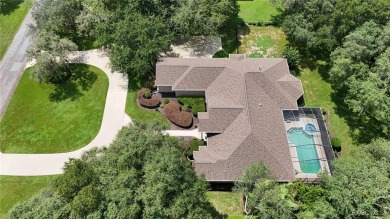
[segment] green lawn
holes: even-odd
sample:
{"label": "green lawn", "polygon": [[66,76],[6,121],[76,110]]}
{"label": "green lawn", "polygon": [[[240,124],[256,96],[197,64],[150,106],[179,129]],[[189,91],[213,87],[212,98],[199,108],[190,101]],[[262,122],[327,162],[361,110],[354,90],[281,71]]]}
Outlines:
{"label": "green lawn", "polygon": [[0,16],[0,60],[1,60],[8,47],[12,41],[14,36],[19,28],[24,18],[32,4],[33,0],[5,0],[8,1],[7,6],[4,10],[1,11]]}
{"label": "green lawn", "polygon": [[336,113],[336,104],[334,98],[331,96],[334,96],[334,91],[332,88],[330,83],[326,82],[317,69],[311,70],[309,68],[305,68],[301,70],[299,78],[302,82],[304,90],[304,98],[306,106],[319,107],[326,110],[329,114],[329,128],[333,135],[339,138],[342,142],[342,154],[349,154],[350,150],[353,145],[352,139],[350,135],[350,128],[347,124],[346,120]]}
{"label": "green lawn", "polygon": [[129,89],[127,97],[126,107],[125,111],[131,118],[134,121],[146,122],[155,119],[166,125],[167,129],[168,128],[170,127],[169,123],[161,113],[153,110],[144,109],[138,106],[137,101],[136,103],[137,97],[137,92],[142,86],[140,82],[134,81],[129,80]]}
{"label": "green lawn", "polygon": [[44,188],[49,186],[51,183],[57,176],[35,176],[31,177],[13,176],[0,176],[0,218],[5,218],[6,214],[16,203],[27,200],[33,196],[38,192]]}
{"label": "green lawn", "polygon": [[275,7],[271,4],[269,0],[255,0],[251,1],[238,1],[238,2],[240,9],[238,16],[240,18],[246,23],[251,22],[267,22],[271,21],[273,15],[277,15],[279,13]]}
{"label": "green lawn", "polygon": [[283,51],[287,43],[286,35],[283,32],[281,28],[277,27],[269,26],[264,27],[250,27],[247,29],[240,29],[242,36],[242,40],[241,44],[239,48],[239,53],[246,54],[250,57],[255,58],[271,58],[282,57]]}
{"label": "green lawn", "polygon": [[97,134],[100,129],[108,86],[108,79],[104,72],[95,67],[83,64],[72,64],[73,74],[68,82],[58,85],[39,83],[29,77],[30,68],[25,71],[18,85],[7,109],[0,123],[1,128],[0,131],[1,151],[7,153],[51,153],[72,151],[81,148],[90,142]]}
{"label": "green lawn", "polygon": [[219,213],[229,216],[229,218],[240,218],[244,215],[243,212],[243,206],[242,197],[240,193],[228,192],[224,192],[210,191],[206,193],[209,200],[213,205]]}

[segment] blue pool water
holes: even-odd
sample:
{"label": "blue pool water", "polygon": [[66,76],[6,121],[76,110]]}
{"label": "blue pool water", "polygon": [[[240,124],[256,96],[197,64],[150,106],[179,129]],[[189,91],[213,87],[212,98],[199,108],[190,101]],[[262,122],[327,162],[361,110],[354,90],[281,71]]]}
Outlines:
{"label": "blue pool water", "polygon": [[316,132],[316,128],[313,124],[309,123],[305,125],[305,131],[311,134],[314,134],[312,133]]}
{"label": "blue pool water", "polygon": [[319,172],[321,168],[320,163],[318,159],[318,155],[315,146],[313,136],[312,136],[308,134],[301,128],[296,127],[294,128],[290,128],[287,133],[289,141],[296,145],[296,149],[301,170],[305,173],[317,173]]}

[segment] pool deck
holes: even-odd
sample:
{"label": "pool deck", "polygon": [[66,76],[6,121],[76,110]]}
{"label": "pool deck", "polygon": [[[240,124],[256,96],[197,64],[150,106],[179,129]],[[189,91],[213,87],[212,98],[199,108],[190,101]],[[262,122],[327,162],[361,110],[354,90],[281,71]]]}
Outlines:
{"label": "pool deck", "polygon": [[[319,145],[323,145],[321,138],[321,133],[318,131],[312,134],[308,133],[309,134],[313,136],[314,143],[316,144],[315,146],[321,167],[321,169],[329,174],[329,168],[324,148]],[[300,166],[297,151],[295,145],[293,144],[289,141],[290,151],[294,168],[298,173],[295,174],[296,178],[310,179],[314,180],[318,178],[317,174],[310,173],[306,173],[302,172]],[[300,116],[299,120],[293,121],[284,121],[285,126],[286,128],[286,132],[291,128],[295,127],[302,128],[304,129],[306,124],[310,123],[314,125],[316,128],[316,130],[319,130],[319,126],[316,118],[312,118],[309,116],[304,117]]]}

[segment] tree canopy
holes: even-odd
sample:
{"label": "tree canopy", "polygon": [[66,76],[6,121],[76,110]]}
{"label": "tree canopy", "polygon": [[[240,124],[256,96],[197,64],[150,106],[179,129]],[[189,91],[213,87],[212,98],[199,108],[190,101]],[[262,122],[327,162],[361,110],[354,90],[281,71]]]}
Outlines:
{"label": "tree canopy", "polygon": [[45,190],[32,199],[17,205],[10,211],[9,218],[135,218],[213,218],[214,211],[205,194],[208,188],[206,181],[202,178],[197,177],[191,166],[185,158],[178,139],[161,135],[162,124],[154,122],[146,124],[138,123],[122,129],[117,138],[108,148],[94,149],[85,153],[81,159],[72,159],[64,166],[64,174],[58,177],[52,187]]}
{"label": "tree canopy", "polygon": [[390,52],[390,23],[385,26],[381,26],[371,21],[365,23],[347,36],[346,36],[342,46],[333,51],[331,55],[331,59],[333,64],[330,74],[333,81],[334,86],[340,90],[345,91],[346,95],[345,101],[351,110],[361,116],[368,116],[375,119],[382,128],[384,136],[390,136],[389,123],[390,125],[390,70],[389,66]]}
{"label": "tree canopy", "polygon": [[283,29],[292,42],[298,45],[306,48],[317,53],[321,53],[327,55],[334,50],[337,46],[341,45],[343,38],[352,31],[370,20],[384,26],[389,21],[390,13],[390,2],[386,0],[378,0],[374,1],[368,0],[350,0],[346,1],[326,0],[309,0],[305,1],[297,0],[282,0],[277,2],[283,6],[283,12],[285,16],[283,25]]}
{"label": "tree canopy", "polygon": [[230,17],[238,13],[238,7],[236,1],[230,0],[185,0],[167,1],[163,0],[145,1],[95,0],[72,0],[60,1],[42,0],[34,3],[33,14],[36,24],[31,27],[33,33],[43,31],[52,32],[60,36],[70,39],[80,47],[84,47],[83,42],[95,40],[108,51],[113,69],[129,75],[133,78],[143,78],[154,75],[154,66],[160,52],[168,48],[174,37],[187,37],[201,35],[217,35],[219,28],[223,26]]}

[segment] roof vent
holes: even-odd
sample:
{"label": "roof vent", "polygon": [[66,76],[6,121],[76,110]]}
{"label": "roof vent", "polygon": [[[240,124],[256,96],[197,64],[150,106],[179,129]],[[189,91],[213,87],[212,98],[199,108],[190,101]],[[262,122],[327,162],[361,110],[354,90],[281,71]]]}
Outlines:
{"label": "roof vent", "polygon": [[259,68],[258,66],[260,73],[262,70],[262,69],[260,65],[259,64]]}

